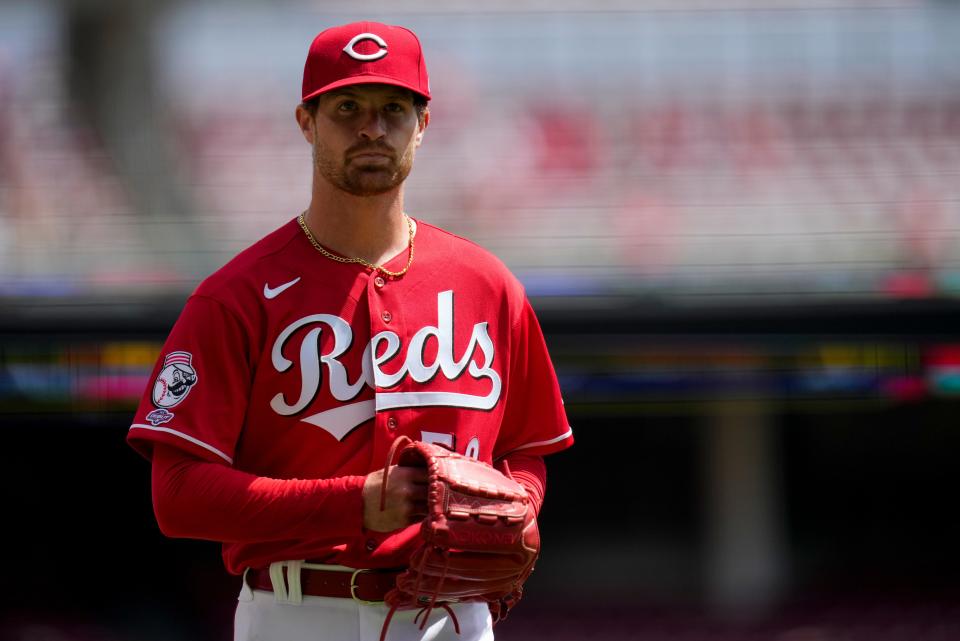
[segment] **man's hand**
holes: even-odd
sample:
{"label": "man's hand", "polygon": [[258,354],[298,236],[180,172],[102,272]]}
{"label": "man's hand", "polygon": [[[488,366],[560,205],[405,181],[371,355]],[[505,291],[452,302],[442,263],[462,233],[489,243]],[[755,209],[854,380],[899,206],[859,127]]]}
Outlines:
{"label": "man's hand", "polygon": [[428,513],[418,531],[420,544],[411,554],[407,569],[396,577],[394,589],[385,595],[385,604],[394,609],[424,609],[423,618],[428,619],[430,609],[449,603],[476,601],[486,603],[494,621],[502,620],[521,597],[524,583],[532,571],[540,549],[540,539],[533,500],[517,481],[487,463],[453,452],[435,444],[412,441],[400,437],[394,444],[400,455],[389,457],[403,467],[428,470]]}
{"label": "man's hand", "polygon": [[386,486],[386,497],[383,510],[381,510],[381,489],[383,482],[384,469],[378,470],[367,475],[362,493],[363,503],[363,517],[364,527],[372,531],[386,532],[399,529],[423,519],[427,513],[427,471],[421,468],[390,466]]}

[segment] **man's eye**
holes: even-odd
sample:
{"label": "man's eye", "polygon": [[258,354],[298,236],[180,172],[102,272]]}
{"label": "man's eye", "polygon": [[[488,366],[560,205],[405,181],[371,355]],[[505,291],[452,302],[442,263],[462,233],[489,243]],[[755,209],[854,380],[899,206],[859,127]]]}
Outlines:
{"label": "man's eye", "polygon": [[404,106],[399,103],[393,102],[388,104],[384,106],[386,111],[395,113],[399,113],[404,111]]}
{"label": "man's eye", "polygon": [[338,105],[338,110],[344,112],[355,111],[357,107],[356,102],[352,101],[344,101]]}

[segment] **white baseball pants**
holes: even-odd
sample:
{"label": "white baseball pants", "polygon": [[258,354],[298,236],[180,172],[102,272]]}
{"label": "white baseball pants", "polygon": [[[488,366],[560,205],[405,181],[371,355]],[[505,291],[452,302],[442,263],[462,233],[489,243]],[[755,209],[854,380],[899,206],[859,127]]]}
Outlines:
{"label": "white baseball pants", "polygon": [[[347,598],[315,597],[307,595],[290,600],[282,587],[280,593],[250,589],[245,580],[239,596],[235,618],[234,641],[379,641],[384,621],[390,608],[383,604],[367,604]],[[482,603],[452,604],[461,632],[457,634],[449,614],[443,608],[434,608],[424,628],[420,629],[421,617],[415,624],[416,610],[396,610],[389,624],[386,641],[493,641],[492,618],[486,605]]]}

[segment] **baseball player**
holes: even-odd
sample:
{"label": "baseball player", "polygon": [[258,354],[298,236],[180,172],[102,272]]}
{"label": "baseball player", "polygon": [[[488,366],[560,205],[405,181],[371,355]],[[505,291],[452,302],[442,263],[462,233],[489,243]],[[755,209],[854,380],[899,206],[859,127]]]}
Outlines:
{"label": "baseball player", "polygon": [[450,599],[428,612],[391,608],[383,601],[420,543],[420,525],[428,510],[428,473],[421,467],[384,464],[393,444],[402,436],[506,469],[538,511],[546,487],[544,457],[574,443],[541,330],[520,284],[494,256],[472,243],[406,214],[403,186],[430,121],[428,76],[420,43],[410,29],[362,21],[325,30],[313,40],[306,61],[296,121],[314,156],[310,207],[244,251],[202,283],[189,298],[164,347],[127,437],[130,445],[152,462],[153,500],[158,523],[167,536],[221,541],[226,570],[244,577],[235,618],[235,640],[492,640],[492,608],[480,601]]}

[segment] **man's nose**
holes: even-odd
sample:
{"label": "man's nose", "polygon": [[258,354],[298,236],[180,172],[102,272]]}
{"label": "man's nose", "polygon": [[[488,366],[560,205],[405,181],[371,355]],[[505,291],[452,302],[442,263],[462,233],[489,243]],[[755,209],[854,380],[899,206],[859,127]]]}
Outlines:
{"label": "man's nose", "polygon": [[373,110],[365,119],[359,133],[360,136],[370,140],[377,140],[385,136],[385,125],[383,116],[379,110]]}

